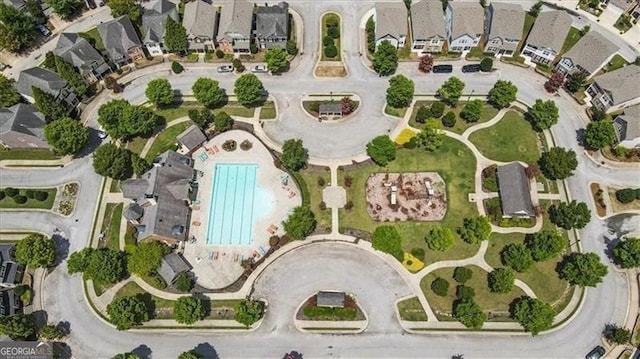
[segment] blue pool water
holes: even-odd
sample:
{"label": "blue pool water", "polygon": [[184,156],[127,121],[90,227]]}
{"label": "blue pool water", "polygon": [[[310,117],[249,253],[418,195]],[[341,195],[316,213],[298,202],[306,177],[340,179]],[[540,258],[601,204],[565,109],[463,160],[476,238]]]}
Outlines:
{"label": "blue pool water", "polygon": [[209,214],[208,231],[206,243],[210,245],[251,245],[254,223],[255,219],[270,213],[273,201],[269,192],[257,186],[257,178],[258,164],[222,164],[215,164],[211,198],[211,209]]}

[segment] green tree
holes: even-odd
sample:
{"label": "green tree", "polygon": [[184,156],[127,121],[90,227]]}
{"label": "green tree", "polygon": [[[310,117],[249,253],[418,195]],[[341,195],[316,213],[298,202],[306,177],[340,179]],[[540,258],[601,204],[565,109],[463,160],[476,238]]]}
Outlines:
{"label": "green tree", "polygon": [[185,27],[181,23],[174,20],[168,15],[165,25],[165,31],[164,44],[169,52],[184,54],[187,52],[187,35]]}
{"label": "green tree", "polygon": [[510,310],[511,318],[521,324],[526,331],[531,332],[534,336],[543,331],[551,328],[556,313],[551,305],[539,299],[526,296],[516,299]]}
{"label": "green tree", "polygon": [[567,230],[574,228],[580,229],[585,227],[589,222],[591,217],[591,213],[586,204],[582,202],[576,202],[574,199],[571,203],[562,202],[557,205],[552,205],[549,209],[549,213],[550,221],[556,225]]}
{"label": "green tree", "polygon": [[123,279],[127,274],[126,267],[127,269],[125,253],[107,248],[102,248],[93,251],[90,255],[88,265],[84,272],[86,279],[92,279],[97,283],[111,284],[115,283]]}
{"label": "green tree", "polygon": [[[489,72],[492,70],[493,66],[493,59],[490,57],[486,57],[482,59],[480,63],[480,67],[482,72]],[[481,4],[483,2],[486,4],[486,2],[485,0],[481,0]],[[485,5],[484,5],[482,6],[485,7],[487,6]]]}
{"label": "green tree", "polygon": [[447,296],[450,284],[449,283],[446,279],[440,277],[436,277],[432,282],[430,286],[431,290],[437,295],[442,297]]}
{"label": "green tree", "polygon": [[47,2],[50,6],[55,14],[66,20],[73,16],[79,10],[83,7],[84,3],[80,0],[47,0]]}
{"label": "green tree", "polygon": [[640,267],[640,238],[628,238],[621,241],[616,244],[613,250],[613,255],[615,262],[623,268],[633,268]]}
{"label": "green tree", "polygon": [[389,162],[394,160],[396,156],[396,150],[394,142],[386,135],[376,136],[371,142],[367,143],[366,149],[367,153],[371,158],[374,162],[381,166],[386,166]]}
{"label": "green tree", "polygon": [[56,100],[54,96],[34,86],[32,89],[32,93],[34,100],[34,104],[37,110],[45,115],[49,119],[54,121],[65,117],[69,114],[69,109],[67,108],[66,103]]}
{"label": "green tree", "polygon": [[392,74],[396,71],[398,64],[398,60],[397,51],[396,47],[392,45],[388,40],[383,40],[377,47],[373,56],[373,69],[381,76],[388,76]]}
{"label": "green tree", "polygon": [[317,223],[314,214],[308,206],[299,206],[294,208],[289,216],[283,223],[283,227],[288,236],[295,240],[300,240],[304,239],[314,231]]}
{"label": "green tree", "polygon": [[425,238],[425,240],[429,249],[443,252],[448,250],[454,244],[455,238],[453,231],[447,227],[438,226],[432,228],[429,233]]}
{"label": "green tree", "polygon": [[472,278],[473,274],[472,270],[466,267],[456,267],[454,270],[453,277],[455,281],[461,284],[463,284]]}
{"label": "green tree", "polygon": [[123,15],[127,15],[133,23],[139,23],[141,18],[142,13],[142,9],[135,0],[108,0],[107,4],[110,8],[112,17],[116,18]]}
{"label": "green tree", "polygon": [[57,248],[54,240],[41,234],[34,233],[29,235],[17,243],[15,255],[17,262],[33,267],[49,267],[54,264],[57,254]]}
{"label": "green tree", "polygon": [[150,81],[146,88],[145,93],[149,101],[157,107],[165,106],[169,104],[173,101],[174,93],[170,83],[166,78],[161,78]]}
{"label": "green tree", "polygon": [[554,147],[547,151],[543,152],[538,162],[541,171],[546,178],[553,180],[561,180],[569,177],[573,175],[573,171],[576,169],[578,164],[576,154],[573,150],[566,150],[560,147]]}
{"label": "green tree", "polygon": [[76,93],[80,95],[84,95],[88,92],[88,87],[83,77],[75,66],[61,57],[56,55],[54,55],[56,69],[55,71],[59,74],[61,78],[67,81],[71,87],[73,87]]}
{"label": "green tree", "polygon": [[161,264],[162,258],[170,252],[169,248],[163,243],[155,241],[144,241],[135,246],[128,247],[127,251],[129,252],[127,263],[128,272],[137,274],[142,277],[157,273],[157,271]]}
{"label": "green tree", "polygon": [[131,352],[126,352],[128,353],[120,353],[114,356],[112,359],[139,359],[141,358],[137,355]]}
{"label": "green tree", "polygon": [[452,111],[448,111],[444,116],[441,121],[444,126],[449,127],[454,127],[456,123],[457,119],[455,113]]}
{"label": "green tree", "polygon": [[483,111],[484,104],[482,100],[475,99],[477,100],[472,100],[467,102],[460,113],[460,117],[467,121],[467,122],[472,123],[477,122],[481,118]]}
{"label": "green tree", "polygon": [[504,247],[501,253],[501,259],[503,264],[507,265],[513,269],[519,272],[526,272],[533,266],[534,262],[530,252],[527,247],[522,244],[518,243],[513,243]]}
{"label": "green tree", "polygon": [[203,108],[199,111],[195,109],[188,110],[188,117],[202,129],[207,129],[210,123],[214,121],[214,116],[212,112],[207,108]]}
{"label": "green tree", "polygon": [[487,319],[487,315],[483,312],[481,307],[472,299],[465,300],[458,300],[454,301],[453,308],[453,316],[464,325],[469,328],[473,329],[477,329],[481,328],[483,324]]}
{"label": "green tree", "polygon": [[192,87],[192,91],[194,96],[198,102],[202,103],[205,107],[215,107],[219,105],[225,101],[226,95],[224,89],[219,88],[219,84],[216,80],[209,78],[198,78],[195,82]]}
{"label": "green tree", "polygon": [[126,330],[140,325],[144,322],[149,320],[149,309],[144,301],[137,294],[132,296],[124,296],[115,298],[111,303],[107,305],[107,313],[112,324],[114,324],[118,330]]}
{"label": "green tree", "polygon": [[422,148],[428,151],[432,152],[438,149],[442,144],[446,135],[442,131],[442,125],[440,121],[433,119],[431,120],[427,120],[427,122],[423,129],[414,137],[417,145]]}
{"label": "green tree", "polygon": [[72,274],[86,271],[89,266],[92,255],[93,255],[94,249],[89,247],[86,247],[79,251],[71,253],[67,259],[67,269],[69,274]]}
{"label": "green tree", "polygon": [[616,344],[623,345],[629,343],[632,334],[630,330],[626,329],[626,328],[615,325],[611,326],[613,327],[605,329],[605,338],[610,342]]}
{"label": "green tree", "polygon": [[184,352],[179,355],[178,359],[203,359],[206,357],[193,350],[189,350],[191,351]]}
{"label": "green tree", "polygon": [[57,71],[56,62],[56,54],[52,51],[48,51],[45,55],[45,59],[42,64],[43,67],[47,69],[55,72]]}
{"label": "green tree", "polygon": [[174,285],[177,290],[181,292],[187,292],[191,291],[192,288],[193,290],[194,283],[193,279],[189,273],[187,272],[183,272],[179,274],[178,274],[176,278],[175,277]]}
{"label": "green tree", "polygon": [[487,99],[488,103],[498,109],[508,108],[516,99],[517,93],[517,87],[509,81],[503,80],[498,80],[494,85],[492,89],[489,91]]}
{"label": "green tree", "polygon": [[565,85],[566,89],[572,93],[579,91],[585,84],[587,76],[585,72],[578,71],[568,75]]}
{"label": "green tree", "polygon": [[489,221],[486,217],[482,216],[474,216],[476,217],[465,218],[463,221],[463,226],[458,228],[458,232],[462,239],[471,244],[477,244],[484,240],[488,239],[492,231]]}
{"label": "green tree", "polygon": [[223,111],[222,111],[214,115],[214,123],[216,131],[223,132],[227,132],[225,131],[231,130],[234,124],[234,120],[227,113]]}
{"label": "green tree", "polygon": [[15,341],[18,340],[26,340],[33,337],[36,332],[35,324],[31,316],[19,313],[14,315],[0,317],[0,334],[6,335]]}
{"label": "green tree", "polygon": [[133,171],[130,152],[125,149],[119,148],[114,143],[107,143],[107,144],[100,146],[93,154],[94,161],[93,162],[94,169],[97,174],[117,180],[123,180],[132,176]]}
{"label": "green tree", "polygon": [[126,128],[124,118],[125,114],[125,110],[131,107],[131,104],[127,101],[123,99],[115,99],[117,100],[112,100],[101,106],[98,111],[98,121],[108,135],[115,139],[119,139],[128,135],[128,132]]}
{"label": "green tree", "polygon": [[442,117],[446,108],[445,104],[441,102],[434,102],[431,106],[430,108],[431,116],[436,119]]}
{"label": "green tree", "polygon": [[248,327],[258,321],[262,317],[264,310],[264,303],[260,301],[254,300],[243,300],[236,305],[234,309],[235,315],[235,320],[240,323]]}
{"label": "green tree", "polygon": [[143,158],[142,158],[136,153],[128,150],[131,160],[133,171],[137,176],[141,176],[142,175],[150,169],[151,165]]}
{"label": "green tree", "polygon": [[567,241],[559,231],[555,230],[543,230],[526,237],[525,244],[529,250],[533,259],[536,261],[545,261],[555,257],[567,246]]}
{"label": "green tree", "polygon": [[403,261],[404,253],[402,249],[402,239],[394,226],[379,226],[376,227],[372,236],[372,247],[377,250],[390,254],[400,261]]}
{"label": "green tree", "polygon": [[537,99],[532,107],[529,108],[526,117],[531,124],[535,131],[540,132],[551,127],[558,122],[559,114],[558,108],[553,100],[545,100]]}
{"label": "green tree", "polygon": [[235,81],[234,88],[234,93],[237,99],[242,105],[246,106],[255,104],[262,100],[265,94],[265,90],[262,83],[255,74],[243,74]]}
{"label": "green tree", "polygon": [[561,278],[567,280],[570,284],[575,285],[591,287],[596,287],[608,273],[608,269],[606,265],[602,264],[597,254],[593,253],[573,253],[570,255],[565,257],[563,261],[560,263],[558,271]]}
{"label": "green tree", "polygon": [[30,15],[34,18],[36,24],[46,24],[47,18],[42,9],[40,1],[36,0],[24,0],[25,8]]}
{"label": "green tree", "polygon": [[401,108],[408,107],[411,103],[413,99],[414,93],[414,82],[406,77],[402,75],[397,75],[392,77],[389,81],[389,86],[386,92],[386,100],[388,105],[395,108]]}
{"label": "green tree", "polygon": [[65,118],[47,124],[44,128],[44,132],[47,143],[53,147],[55,153],[62,155],[69,155],[77,153],[88,144],[88,130],[76,120],[69,118]]}
{"label": "green tree", "polygon": [[179,298],[174,304],[173,310],[175,320],[179,323],[190,325],[196,322],[205,318],[206,314],[204,305],[203,300],[192,296],[184,296]]}
{"label": "green tree", "polygon": [[640,199],[640,189],[624,188],[626,189],[617,190],[615,193],[616,200],[620,202],[621,203],[626,204],[631,203],[637,199]]}
{"label": "green tree", "polygon": [[16,104],[20,101],[21,97],[20,95],[14,87],[15,81],[4,76],[4,75],[0,74],[0,107],[10,107]]}
{"label": "green tree", "polygon": [[443,84],[437,92],[443,102],[453,107],[457,106],[458,101],[461,96],[465,86],[465,83],[457,77],[449,77]]}
{"label": "green tree", "polygon": [[306,167],[308,158],[308,151],[303,147],[303,143],[301,139],[290,139],[285,141],[282,147],[282,156],[281,158],[282,162],[287,169],[297,172],[301,169]]}
{"label": "green tree", "polygon": [[488,274],[488,285],[491,292],[496,293],[506,293],[510,292],[513,288],[516,277],[515,273],[512,269],[508,268],[497,268]]}
{"label": "green tree", "polygon": [[44,326],[38,331],[38,335],[39,339],[49,340],[53,340],[63,338],[66,334],[64,330],[60,327],[52,324],[48,324]]}
{"label": "green tree", "polygon": [[584,135],[585,143],[588,147],[593,149],[598,150],[607,146],[613,145],[616,139],[615,130],[611,121],[596,121],[594,122],[590,122],[587,126]]}
{"label": "green tree", "polygon": [[297,55],[298,51],[297,45],[295,40],[288,40],[286,43],[286,50],[287,54],[294,56]]}
{"label": "green tree", "polygon": [[284,49],[270,49],[266,51],[264,59],[267,65],[268,70],[272,73],[276,74],[286,70],[287,66],[288,66],[287,53]]}
{"label": "green tree", "polygon": [[0,3],[0,47],[5,47],[8,51],[16,53],[24,50],[33,44],[36,38],[35,20],[27,13],[4,3]]}

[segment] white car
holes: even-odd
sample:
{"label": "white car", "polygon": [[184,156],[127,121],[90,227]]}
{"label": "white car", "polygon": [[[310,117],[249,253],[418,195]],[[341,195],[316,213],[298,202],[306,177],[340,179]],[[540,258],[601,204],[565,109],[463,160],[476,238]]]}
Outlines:
{"label": "white car", "polygon": [[264,73],[268,72],[268,70],[266,66],[264,65],[255,65],[251,70],[251,72],[256,73]]}
{"label": "white car", "polygon": [[101,126],[100,125],[98,132],[98,136],[100,139],[104,139],[108,137],[108,136],[103,127]]}
{"label": "white car", "polygon": [[217,68],[217,72],[220,73],[228,73],[233,71],[233,66],[229,65],[225,65]]}

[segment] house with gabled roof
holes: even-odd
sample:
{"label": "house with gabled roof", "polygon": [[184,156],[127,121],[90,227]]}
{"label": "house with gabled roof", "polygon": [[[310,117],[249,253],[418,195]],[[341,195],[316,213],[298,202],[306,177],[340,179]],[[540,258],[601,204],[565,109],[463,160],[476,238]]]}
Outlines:
{"label": "house with gabled roof", "polygon": [[84,38],[75,33],[61,33],[56,44],[56,47],[53,52],[75,66],[86,81],[91,84],[96,82],[103,78],[103,76],[111,71],[111,69],[106,62],[100,53]]}
{"label": "house with gabled roof", "polygon": [[634,65],[628,65],[619,69],[594,77],[594,82],[587,88],[586,93],[589,95],[591,104],[595,107],[608,113],[614,112],[640,103],[640,93],[639,89],[640,79],[640,66]]}
{"label": "house with gabled roof", "polygon": [[394,47],[398,48],[404,46],[407,38],[408,30],[408,14],[405,6],[403,2],[398,1],[396,2],[379,2],[375,3],[375,38],[376,48],[382,41],[389,41]]}
{"label": "house with gabled roof", "polygon": [[155,0],[148,5],[142,16],[142,29],[143,43],[151,56],[161,56],[167,51],[164,47],[164,38],[167,19],[170,18],[176,22],[180,22],[177,10],[175,4],[167,0]]}
{"label": "house with gabled roof", "polygon": [[220,14],[219,26],[217,36],[217,47],[226,53],[249,53],[252,40],[253,19],[254,15],[254,4],[244,0],[235,0],[231,2],[223,4]]}
{"label": "house with gabled roof", "polygon": [[214,42],[216,29],[218,24],[218,19],[217,15],[218,11],[216,7],[209,3],[201,0],[195,0],[185,4],[182,24],[185,28],[187,33],[187,45],[189,50],[202,51],[214,50],[215,46]]}
{"label": "house with gabled roof", "polygon": [[428,52],[441,52],[443,47],[447,40],[444,16],[442,9],[442,3],[437,0],[421,0],[412,4],[410,12],[411,14],[411,26],[412,52],[417,52],[421,53]]}
{"label": "house with gabled roof", "polygon": [[530,181],[526,173],[524,166],[517,162],[512,162],[498,167],[497,172],[499,187],[499,192],[503,213],[503,217],[507,218],[518,217],[531,217],[535,215],[530,192]]}
{"label": "house with gabled roof", "polygon": [[46,124],[45,116],[36,110],[35,107],[29,104],[19,103],[8,108],[0,108],[0,143],[5,147],[13,149],[17,148],[32,149],[36,148],[43,149],[50,149],[44,135],[44,128]]}
{"label": "house with gabled roof", "polygon": [[281,2],[274,6],[258,6],[255,10],[255,28],[254,32],[259,48],[264,49],[270,49],[274,48],[285,49],[289,34],[289,5],[285,2]]}
{"label": "house with gabled roof", "polygon": [[640,147],[640,104],[625,108],[623,113],[614,118],[613,123],[616,134],[616,143],[620,146],[631,148],[635,148]]}
{"label": "house with gabled roof", "polygon": [[586,35],[581,38],[569,51],[562,56],[556,66],[556,71],[560,72],[567,75],[574,72],[581,72],[587,75],[587,79],[589,79],[601,70],[612,58],[618,52],[619,48],[604,36],[596,31],[589,31]]}
{"label": "house with gabled roof", "polygon": [[480,44],[484,31],[484,8],[477,2],[462,2],[450,1],[445,11],[445,19],[449,51],[461,52],[471,50],[471,48],[476,47]]}
{"label": "house with gabled roof", "polygon": [[52,71],[39,67],[34,67],[21,71],[16,86],[17,91],[30,102],[34,104],[33,91],[33,87],[36,87],[43,91],[52,95],[56,100],[65,102],[70,110],[79,103],[79,99],[71,86],[56,73]]}
{"label": "house with gabled roof", "polygon": [[572,24],[571,16],[566,11],[559,10],[541,12],[538,16],[526,40],[526,44],[523,48],[522,55],[530,57],[532,62],[545,65],[551,64],[562,49],[563,44]]}
{"label": "house with gabled roof", "polygon": [[486,22],[488,35],[484,51],[500,55],[511,56],[517,49],[522,36],[525,19],[525,12],[520,4],[514,4],[498,2],[492,2],[487,11]]}
{"label": "house with gabled roof", "polygon": [[131,62],[140,60],[145,57],[142,47],[142,43],[139,38],[131,21],[125,14],[115,19],[98,25],[97,28],[109,57],[119,67],[127,64]]}

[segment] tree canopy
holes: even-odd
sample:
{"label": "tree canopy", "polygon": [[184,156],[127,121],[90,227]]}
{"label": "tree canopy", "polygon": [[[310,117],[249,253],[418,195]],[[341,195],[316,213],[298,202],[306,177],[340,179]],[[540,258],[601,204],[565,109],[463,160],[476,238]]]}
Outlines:
{"label": "tree canopy", "polygon": [[110,101],[99,108],[98,113],[98,122],[113,139],[121,139],[150,133],[159,122],[159,117],[149,109],[143,106],[133,106],[127,100],[120,99]]}
{"label": "tree canopy", "polygon": [[615,262],[623,268],[633,268],[640,267],[640,238],[629,238],[622,240],[616,244],[613,250],[613,255]]}
{"label": "tree canopy", "polygon": [[523,244],[517,243],[511,243],[504,247],[501,253],[501,257],[502,263],[510,267],[518,272],[526,272],[533,266],[534,262],[530,252]]}
{"label": "tree canopy", "polygon": [[18,262],[32,267],[49,267],[54,264],[57,254],[57,248],[54,240],[41,234],[34,233],[29,235],[17,243],[15,255]]}
{"label": "tree canopy", "polygon": [[69,274],[73,274],[77,272],[84,272],[84,279],[91,279],[97,282],[107,284],[115,283],[125,277],[127,273],[126,259],[123,252],[113,250],[106,248],[97,249],[89,248],[84,248],[82,250],[72,253],[67,260],[67,266]]}
{"label": "tree canopy", "polygon": [[623,327],[618,326],[614,325],[606,330],[605,331],[605,338],[610,342],[616,344],[620,344],[624,345],[630,342],[632,334],[631,331]]}
{"label": "tree canopy", "polygon": [[144,277],[156,273],[161,264],[162,258],[171,250],[164,244],[157,241],[146,241],[138,243],[138,245],[127,247],[129,254],[127,261],[128,272],[137,274]]}
{"label": "tree canopy", "polygon": [[437,93],[441,97],[442,101],[451,106],[455,107],[457,104],[461,96],[465,86],[464,82],[458,78],[454,76],[447,79],[440,88]]}
{"label": "tree canopy", "polygon": [[26,12],[20,10],[10,5],[4,3],[0,3],[0,47],[4,47],[9,51],[14,53],[22,51],[33,44],[36,38],[35,20]]}
{"label": "tree canopy", "polygon": [[130,151],[118,147],[112,143],[107,143],[97,148],[93,155],[94,160],[93,164],[95,172],[100,175],[118,180],[123,180],[131,177],[133,173],[133,170]]}
{"label": "tree canopy", "polygon": [[503,80],[498,80],[488,94],[487,101],[496,108],[500,109],[509,107],[516,99],[517,93],[517,87],[509,81]]}
{"label": "tree canopy", "polygon": [[116,325],[118,330],[126,330],[140,325],[144,322],[149,320],[149,309],[144,301],[137,294],[132,296],[128,296],[116,297],[111,303],[107,305],[107,313],[112,324]]}
{"label": "tree canopy", "polygon": [[240,323],[248,327],[255,323],[262,317],[264,309],[264,303],[260,301],[254,300],[243,300],[236,305],[234,309],[235,315],[235,320]]}
{"label": "tree canopy", "polygon": [[398,60],[397,51],[396,47],[392,45],[388,40],[383,40],[377,47],[373,56],[373,69],[381,76],[388,76],[392,74],[396,71],[398,64]]}
{"label": "tree canopy", "polygon": [[123,15],[127,15],[133,23],[139,23],[142,13],[142,9],[135,0],[108,0],[107,4],[110,8],[112,17],[116,18]]}
{"label": "tree canopy", "polygon": [[7,78],[2,74],[0,74],[0,107],[10,107],[16,104],[20,101],[21,97],[15,88],[15,80]]}
{"label": "tree canopy", "polygon": [[60,16],[63,19],[68,19],[84,6],[84,2],[80,0],[47,0],[47,2],[50,6],[55,14]]}
{"label": "tree canopy", "polygon": [[560,231],[544,229],[543,230],[526,237],[525,244],[529,250],[533,259],[536,261],[545,261],[555,257],[567,246],[567,242]]}
{"label": "tree canopy", "polygon": [[33,337],[36,332],[35,324],[31,315],[25,315],[20,313],[13,315],[0,317],[0,334],[9,336],[13,340],[25,340]]}
{"label": "tree canopy", "polygon": [[192,86],[193,93],[196,100],[202,104],[207,107],[214,107],[219,105],[225,101],[226,95],[224,89],[219,88],[219,84],[216,80],[209,78],[198,78]]}
{"label": "tree canopy", "polygon": [[53,56],[55,63],[55,71],[59,74],[61,78],[67,81],[71,87],[73,87],[76,93],[80,95],[84,95],[88,92],[88,88],[87,84],[77,68],[71,63],[59,56],[55,55]]}
{"label": "tree canopy", "polygon": [[317,223],[314,214],[308,206],[299,206],[294,208],[288,218],[283,222],[283,226],[288,236],[295,240],[301,240],[305,238],[314,231]]}
{"label": "tree canopy", "polygon": [[66,334],[65,330],[59,326],[51,324],[47,324],[42,327],[38,332],[39,339],[49,340],[53,340],[63,338]]}
{"label": "tree canopy", "polygon": [[32,96],[34,100],[34,105],[38,111],[44,114],[48,119],[53,121],[61,119],[67,116],[70,110],[67,108],[67,104],[61,101],[57,101],[54,96],[42,90],[37,87],[33,86],[32,89]]}
{"label": "tree canopy", "polygon": [[582,202],[577,202],[574,200],[567,204],[566,202],[562,202],[557,205],[552,205],[549,209],[549,213],[550,221],[559,227],[569,230],[573,228],[582,229],[589,223],[591,217],[591,213],[586,204]]}
{"label": "tree canopy", "polygon": [[276,74],[286,70],[288,64],[287,55],[287,51],[284,49],[268,49],[265,54],[265,61],[267,65],[268,70],[272,73]]}
{"label": "tree canopy", "polygon": [[207,129],[210,123],[214,120],[214,116],[211,111],[207,108],[203,108],[199,110],[195,109],[188,110],[188,115],[189,119],[198,125],[202,129]]}
{"label": "tree canopy", "polygon": [[244,74],[237,78],[234,84],[234,93],[237,99],[242,105],[246,106],[255,104],[261,101],[265,94],[265,90],[262,83],[256,75],[250,73],[248,74]]}
{"label": "tree canopy", "polygon": [[447,251],[454,244],[455,238],[453,231],[449,227],[437,226],[433,227],[425,238],[425,240],[429,249],[439,251]]}
{"label": "tree canopy", "polygon": [[471,123],[477,122],[481,118],[483,111],[484,104],[482,100],[476,99],[467,102],[460,113],[460,117],[464,119],[466,122]]}
{"label": "tree canopy", "polygon": [[465,218],[463,221],[463,226],[458,228],[458,232],[462,239],[471,244],[475,244],[479,243],[484,240],[488,239],[492,231],[491,226],[489,221],[486,217],[482,216],[474,216],[476,217]]}
{"label": "tree canopy", "polygon": [[178,357],[178,359],[204,359],[205,357],[194,350],[192,350],[185,352],[181,353]]}
{"label": "tree canopy", "polygon": [[69,118],[65,118],[47,124],[44,128],[44,132],[47,143],[53,147],[55,153],[61,155],[69,155],[77,153],[87,145],[88,141],[88,130],[76,120]]}
{"label": "tree canopy", "polygon": [[567,178],[573,175],[573,171],[576,169],[578,164],[576,154],[573,150],[569,150],[559,147],[554,147],[547,151],[543,152],[538,162],[541,171],[546,178],[553,180],[559,180]]}
{"label": "tree canopy", "polygon": [[465,283],[473,277],[473,271],[470,269],[466,267],[456,267],[453,273],[453,277],[455,281],[461,284]]}
{"label": "tree canopy", "polygon": [[394,142],[386,135],[376,136],[371,142],[367,143],[366,149],[367,153],[371,158],[374,162],[381,166],[386,166],[389,162],[394,160],[396,156],[396,148]]}
{"label": "tree canopy", "polygon": [[543,331],[551,328],[556,313],[551,305],[539,299],[526,296],[516,299],[510,310],[511,314],[511,318],[521,324],[526,331],[531,332],[534,336]]}
{"label": "tree canopy", "polygon": [[131,352],[126,352],[128,353],[120,353],[114,356],[112,359],[139,359],[141,358],[137,355]]}
{"label": "tree canopy", "polygon": [[397,75],[392,77],[389,81],[389,86],[386,92],[386,100],[388,105],[395,108],[401,108],[408,107],[411,103],[413,99],[414,93],[414,82],[408,78],[402,75]]}
{"label": "tree canopy", "polygon": [[613,125],[611,121],[601,120],[603,121],[593,121],[588,124],[585,130],[584,135],[585,143],[589,148],[593,149],[598,150],[607,146],[614,144],[616,137],[615,130]]}
{"label": "tree canopy", "polygon": [[558,108],[553,100],[545,100],[537,99],[532,107],[530,107],[526,115],[526,117],[531,124],[535,131],[540,132],[551,127],[558,122],[559,114]]}
{"label": "tree canopy", "polygon": [[516,277],[515,273],[512,269],[503,267],[501,268],[497,268],[490,272],[488,276],[488,285],[491,292],[496,293],[506,293],[510,292],[513,288]]}
{"label": "tree canopy", "polygon": [[175,320],[179,323],[190,325],[196,322],[205,318],[206,312],[203,300],[192,296],[184,296],[179,298],[174,304],[174,316]]}
{"label": "tree canopy", "polygon": [[608,269],[606,265],[602,264],[597,254],[593,253],[573,253],[570,255],[565,257],[562,263],[560,263],[558,273],[559,271],[560,278],[567,280],[570,284],[575,285],[591,287],[596,287],[608,273]]}
{"label": "tree canopy", "polygon": [[289,139],[284,142],[282,149],[282,154],[281,158],[282,162],[286,168],[292,171],[298,171],[301,169],[306,167],[308,158],[308,151],[303,147],[303,143],[301,139]]}
{"label": "tree canopy", "polygon": [[487,316],[482,310],[478,303],[477,303],[472,299],[459,299],[454,301],[453,306],[453,316],[464,325],[469,328],[474,329],[478,329],[482,327],[483,323],[487,320]]}
{"label": "tree canopy", "polygon": [[165,106],[169,104],[173,101],[174,93],[170,83],[166,78],[160,78],[152,80],[148,83],[146,88],[145,93],[149,101],[157,107]]}
{"label": "tree canopy", "polygon": [[429,119],[426,123],[422,130],[415,136],[415,142],[417,146],[426,150],[432,152],[438,149],[442,144],[446,135],[442,131],[442,125],[440,121],[433,119]]}
{"label": "tree canopy", "polygon": [[222,111],[214,115],[214,123],[216,131],[223,132],[225,132],[232,129],[234,122],[230,115],[223,111]]}
{"label": "tree canopy", "polygon": [[402,249],[402,239],[394,226],[377,226],[372,236],[372,247],[377,250],[390,254],[400,261],[403,261],[404,253]]}
{"label": "tree canopy", "polygon": [[187,35],[185,27],[181,23],[174,20],[168,15],[166,18],[165,28],[164,45],[168,51],[175,53],[179,53],[183,54],[187,52]]}

